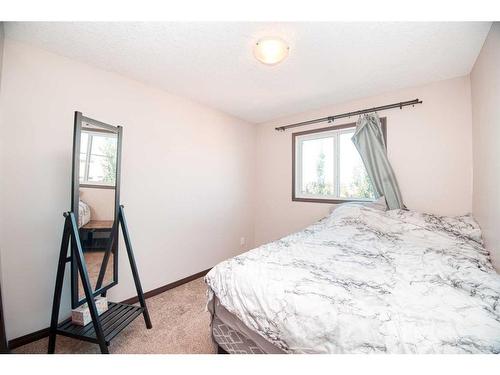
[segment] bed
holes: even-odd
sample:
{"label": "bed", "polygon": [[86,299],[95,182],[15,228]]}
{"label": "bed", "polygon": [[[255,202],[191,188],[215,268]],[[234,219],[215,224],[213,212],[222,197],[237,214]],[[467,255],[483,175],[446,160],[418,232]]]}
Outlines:
{"label": "bed", "polygon": [[91,218],[91,212],[90,208],[87,203],[79,199],[78,225],[79,229],[80,228],[84,226],[90,222]]}
{"label": "bed", "polygon": [[302,231],[257,248],[218,264],[204,277],[208,287],[208,309],[212,315],[212,335],[221,352],[244,353],[500,353],[500,277],[493,268],[482,242],[480,228],[471,216],[445,217],[404,210],[383,211],[360,205],[346,204],[340,206],[330,215]]}

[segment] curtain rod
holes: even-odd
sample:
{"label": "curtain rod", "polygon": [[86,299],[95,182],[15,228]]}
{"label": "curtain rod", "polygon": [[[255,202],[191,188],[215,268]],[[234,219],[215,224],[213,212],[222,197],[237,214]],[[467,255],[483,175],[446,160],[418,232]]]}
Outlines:
{"label": "curtain rod", "polygon": [[417,98],[413,100],[402,102],[376,107],[340,114],[306,121],[287,125],[274,128],[278,131],[285,131],[286,129],[298,127],[327,121],[332,122],[337,119],[359,115],[367,113],[390,109],[395,108],[400,108],[411,105],[420,104],[423,102]]}

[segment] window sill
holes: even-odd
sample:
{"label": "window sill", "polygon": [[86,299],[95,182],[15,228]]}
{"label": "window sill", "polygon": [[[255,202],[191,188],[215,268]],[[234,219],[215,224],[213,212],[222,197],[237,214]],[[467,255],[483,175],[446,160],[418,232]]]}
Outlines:
{"label": "window sill", "polygon": [[333,199],[311,198],[304,198],[292,197],[292,201],[299,202],[323,203],[332,204],[338,204],[354,202],[357,203],[369,203],[374,202],[374,200],[362,199]]}
{"label": "window sill", "polygon": [[113,185],[95,184],[80,183],[79,186],[79,187],[86,188],[90,188],[107,189],[115,189],[115,186]]}

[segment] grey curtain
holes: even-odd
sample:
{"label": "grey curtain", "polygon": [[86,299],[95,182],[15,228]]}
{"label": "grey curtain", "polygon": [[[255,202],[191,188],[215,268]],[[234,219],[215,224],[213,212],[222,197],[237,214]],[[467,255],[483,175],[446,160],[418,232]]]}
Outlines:
{"label": "grey curtain", "polygon": [[396,177],[388,159],[380,120],[377,114],[364,114],[358,119],[355,133],[352,138],[352,141],[356,147],[361,157],[376,192],[377,198],[384,196],[389,209],[398,209],[405,208],[397,181]]}

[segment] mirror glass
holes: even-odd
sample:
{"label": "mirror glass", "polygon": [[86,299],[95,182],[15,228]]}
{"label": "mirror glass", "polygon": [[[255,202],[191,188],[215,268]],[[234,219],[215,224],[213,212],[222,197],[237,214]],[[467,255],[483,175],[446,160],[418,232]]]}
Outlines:
{"label": "mirror glass", "polygon": [[[83,122],[80,133],[79,172],[79,184],[78,221],[79,233],[85,260],[91,284],[94,290],[104,287],[115,281],[115,264],[117,248],[116,233],[115,229],[117,214],[116,192],[118,135],[116,131]],[[79,276],[78,281],[78,292],[79,298],[84,298],[85,294]]]}

